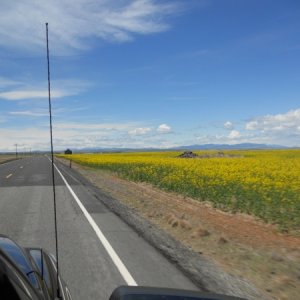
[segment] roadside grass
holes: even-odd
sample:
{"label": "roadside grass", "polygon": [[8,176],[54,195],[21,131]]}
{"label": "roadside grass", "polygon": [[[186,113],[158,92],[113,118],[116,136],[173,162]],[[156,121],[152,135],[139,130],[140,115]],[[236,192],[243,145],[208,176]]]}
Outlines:
{"label": "roadside grass", "polygon": [[0,155],[0,164],[13,160],[17,159],[16,158],[16,157],[15,155],[1,154]]}

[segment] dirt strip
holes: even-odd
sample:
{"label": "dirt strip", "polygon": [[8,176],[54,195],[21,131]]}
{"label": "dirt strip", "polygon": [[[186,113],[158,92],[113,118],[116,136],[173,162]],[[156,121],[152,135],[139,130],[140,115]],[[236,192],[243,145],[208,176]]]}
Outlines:
{"label": "dirt strip", "polygon": [[7,162],[13,161],[17,159],[20,159],[18,158],[6,157],[5,155],[1,156],[0,154],[0,164],[9,163]]}

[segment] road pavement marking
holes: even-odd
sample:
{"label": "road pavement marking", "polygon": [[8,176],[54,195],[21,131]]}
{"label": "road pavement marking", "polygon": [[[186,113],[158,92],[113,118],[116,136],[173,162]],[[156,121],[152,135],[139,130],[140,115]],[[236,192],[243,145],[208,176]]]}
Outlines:
{"label": "road pavement marking", "polygon": [[[75,200],[85,216],[94,230],[99,239],[109,255],[122,276],[126,283],[131,286],[137,286],[137,284],[123,263],[118,255],[108,241],[96,223],[86,209],[66,180],[60,171],[54,163],[54,166],[69,190],[71,194]],[[50,158],[49,159],[51,162]]]}
{"label": "road pavement marking", "polygon": [[12,173],[6,176],[7,179],[11,177],[13,174]]}
{"label": "road pavement marking", "polygon": [[20,166],[20,169],[24,168],[22,167],[24,166]]}

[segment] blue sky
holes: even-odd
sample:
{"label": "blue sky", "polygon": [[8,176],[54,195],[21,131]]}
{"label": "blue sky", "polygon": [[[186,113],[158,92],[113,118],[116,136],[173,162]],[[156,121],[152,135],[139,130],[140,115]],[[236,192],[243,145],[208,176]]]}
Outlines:
{"label": "blue sky", "polygon": [[1,1],[0,20],[0,151],[13,150],[16,142],[21,149],[35,149],[44,150],[49,148],[45,27],[45,22],[49,23],[51,74],[55,149],[91,147],[170,147],[180,145],[215,143],[226,143],[231,144],[247,142],[300,146],[300,2],[285,0],[159,0],[87,0],[59,1],[18,0],[14,1]]}

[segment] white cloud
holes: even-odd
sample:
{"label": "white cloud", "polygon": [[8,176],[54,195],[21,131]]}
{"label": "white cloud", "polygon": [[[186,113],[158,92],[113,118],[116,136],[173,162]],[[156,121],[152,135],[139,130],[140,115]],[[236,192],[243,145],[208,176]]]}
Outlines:
{"label": "white cloud", "polygon": [[158,126],[157,131],[157,132],[162,133],[167,133],[171,132],[171,127],[166,124],[162,124]]}
{"label": "white cloud", "polygon": [[[137,148],[150,147],[170,147],[176,145],[183,145],[194,144],[195,142],[203,144],[210,143],[222,144],[255,143],[273,144],[289,146],[300,146],[300,124],[298,118],[298,110],[294,110],[289,112],[278,115],[270,115],[263,117],[257,117],[247,123],[256,122],[251,128],[260,128],[255,130],[247,130],[240,128],[237,130],[231,130],[224,134],[217,133],[215,126],[211,132],[209,128],[201,129],[206,131],[204,135],[199,134],[195,137],[191,137],[188,144],[186,140],[191,132],[185,131],[181,135],[165,134],[172,131],[170,126],[166,124],[162,124],[157,126],[135,122],[93,123],[66,122],[54,122],[53,132],[55,149],[59,150],[69,147],[74,148],[97,147],[114,147],[118,148],[129,147]],[[12,116],[37,116],[40,114],[46,113],[46,109],[36,108],[33,110],[26,110],[13,112],[2,120],[0,114],[0,122],[4,121],[0,127],[0,151],[14,150],[14,144],[17,142],[33,149],[45,150],[49,150],[49,137],[48,120],[43,124],[40,123],[35,126],[25,127],[16,126],[17,123],[9,128],[5,128],[7,125],[7,120],[11,120]],[[222,128],[218,128],[223,132]]]}
{"label": "white cloud", "polygon": [[[6,91],[0,92],[0,99],[11,101],[15,101],[31,99],[37,99],[48,98],[47,82],[36,82],[34,86],[38,86],[38,88],[31,89],[33,84],[26,82],[16,81],[7,79],[3,83],[7,82],[6,87]],[[51,98],[60,98],[73,95],[76,95],[82,92],[92,85],[90,82],[84,80],[74,79],[64,79],[62,80],[53,80],[52,84],[51,93]],[[7,90],[9,85],[13,85],[15,86],[13,90]],[[1,84],[1,77],[0,79],[0,86]],[[11,84],[7,83],[11,82]]]}
{"label": "white cloud", "polygon": [[232,130],[228,135],[218,134],[212,134],[202,135],[196,136],[197,141],[198,143],[207,144],[227,144],[232,145],[242,143],[264,143],[268,144],[272,143],[271,139],[267,138],[266,137],[253,134],[246,133],[242,133],[236,130]]}
{"label": "white cloud", "polygon": [[132,130],[128,131],[128,134],[134,136],[140,135],[144,135],[150,132],[151,130],[151,128],[147,127],[143,127],[139,128],[136,128]]}
{"label": "white cloud", "polygon": [[257,121],[250,121],[246,123],[245,128],[247,130],[254,130],[258,129],[258,127],[259,125]]}
{"label": "white cloud", "polygon": [[[130,124],[100,124],[60,123],[55,123],[53,129],[54,149],[63,149],[67,147],[79,148],[90,147],[108,147],[112,146],[114,147],[121,146],[120,139],[121,135],[127,132],[128,128],[132,128]],[[49,150],[50,143],[49,138],[49,125],[45,123],[44,125],[36,127],[10,128],[0,128],[0,151],[4,151],[13,150],[15,143],[26,145],[34,150]]]}
{"label": "white cloud", "polygon": [[202,135],[196,136],[197,143],[206,144],[221,144],[226,143],[231,144],[236,142],[228,137],[229,136],[214,134],[205,134],[207,135]]}
{"label": "white cloud", "polygon": [[74,130],[79,131],[77,130],[90,131],[97,131],[104,130],[109,131],[113,130],[120,131],[127,131],[133,127],[137,125],[138,124],[134,122],[122,123],[80,123],[70,122],[68,123],[58,123],[54,124],[54,128],[66,130]]}
{"label": "white cloud", "polygon": [[300,124],[300,109],[294,109],[296,110],[291,110],[286,113],[273,115],[268,115],[255,118],[247,122],[245,126],[246,130],[258,130],[264,132],[282,132],[291,133],[297,131]]}
{"label": "white cloud", "polygon": [[40,117],[49,116],[49,112],[45,111],[41,112],[43,111],[33,111],[27,110],[25,111],[13,111],[9,113],[10,115],[21,116],[38,117]]}
{"label": "white cloud", "polygon": [[54,0],[50,1],[30,0],[20,0],[16,1],[1,1],[0,22],[0,45],[7,47],[19,47],[31,49],[40,49],[45,47],[45,22],[49,22],[49,37],[51,41],[51,49],[60,51],[68,49],[84,49],[88,47],[88,39],[93,38],[99,38],[103,40],[116,41],[121,42],[133,39],[135,34],[148,34],[160,32],[167,30],[170,26],[166,19],[167,16],[172,15],[178,11],[179,7],[178,3],[169,1],[169,3],[152,0],[116,0],[112,1],[102,0]]}
{"label": "white cloud", "polygon": [[[72,123],[64,122],[66,123],[55,123],[53,128],[54,150],[61,150],[67,148],[74,148],[101,147],[105,148],[109,147],[116,148],[133,147],[133,148],[156,147],[166,148],[176,144],[167,138],[162,138],[161,135],[141,135],[142,132],[149,132],[147,127],[137,127],[138,124],[133,122],[123,123],[87,123],[83,124],[74,122]],[[49,125],[46,123],[38,126],[7,128],[0,128],[0,151],[13,151],[15,142],[25,147],[34,150],[49,150]],[[134,130],[139,134],[129,136],[128,132]],[[136,130],[141,128],[144,130]]]}
{"label": "white cloud", "polygon": [[260,116],[254,118],[245,123],[244,129],[236,130],[231,130],[228,135],[211,134],[205,135],[199,135],[197,138],[198,142],[205,143],[226,143],[230,144],[241,143],[255,143],[279,145],[295,147],[299,147],[300,135],[300,109],[294,109],[296,110],[291,110],[285,113],[279,114]]}
{"label": "white cloud", "polygon": [[[16,100],[31,99],[35,99],[48,98],[48,91],[46,90],[16,90],[18,91],[14,91],[4,92],[0,93],[0,98],[4,99],[5,100]],[[59,90],[52,90],[51,93],[51,98],[60,98],[68,95],[64,92]]]}
{"label": "white cloud", "polygon": [[233,130],[229,133],[228,138],[232,139],[236,139],[241,137],[241,136],[240,132],[236,130]]}
{"label": "white cloud", "polygon": [[224,128],[227,129],[233,129],[233,125],[232,122],[228,121],[224,123]]}

